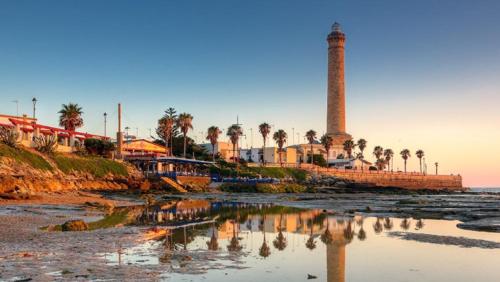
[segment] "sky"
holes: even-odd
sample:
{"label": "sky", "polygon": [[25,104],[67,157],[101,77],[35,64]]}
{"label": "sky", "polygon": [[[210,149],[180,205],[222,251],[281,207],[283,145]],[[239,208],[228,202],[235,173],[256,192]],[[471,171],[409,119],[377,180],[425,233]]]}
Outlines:
{"label": "sky", "polygon": [[[347,131],[356,139],[367,138],[369,153],[377,144],[398,152],[405,147],[412,151],[408,170],[418,171],[418,160],[413,154],[418,148],[425,151],[428,170],[433,172],[433,164],[439,161],[439,172],[445,174],[462,174],[465,186],[500,187],[500,112],[497,108],[500,104],[500,1],[397,1],[263,1],[123,1],[0,1],[0,114],[16,114],[16,99],[21,113],[32,114],[32,98],[37,97],[37,116],[42,124],[57,125],[57,113],[63,103],[75,102],[83,107],[85,126],[80,130],[98,134],[103,134],[103,113],[108,112],[108,132],[116,132],[117,102],[123,104],[123,125],[132,128],[131,133],[147,138],[166,108],[171,107],[193,114],[194,130],[190,135],[200,142],[211,124],[225,129],[239,118],[245,131],[243,146],[261,146],[262,142],[257,133],[257,125],[265,121],[288,132],[290,144],[304,141],[303,136],[308,129],[315,129],[321,136],[326,128],[327,35],[333,22],[340,22],[347,37],[345,54],[347,119]],[[402,158],[395,158],[395,168],[403,168]]]}

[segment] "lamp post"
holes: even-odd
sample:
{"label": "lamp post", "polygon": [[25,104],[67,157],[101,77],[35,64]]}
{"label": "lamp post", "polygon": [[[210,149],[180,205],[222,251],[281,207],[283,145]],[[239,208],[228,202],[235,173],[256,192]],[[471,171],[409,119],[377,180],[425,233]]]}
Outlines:
{"label": "lamp post", "polygon": [[32,98],[33,108],[33,118],[36,118],[36,105],[37,101],[36,97],[34,97]]}
{"label": "lamp post", "polygon": [[438,174],[438,164],[439,166],[438,162],[435,162],[435,172],[437,176]]}
{"label": "lamp post", "polygon": [[107,137],[107,114],[105,111],[103,115],[104,117],[104,136]]}

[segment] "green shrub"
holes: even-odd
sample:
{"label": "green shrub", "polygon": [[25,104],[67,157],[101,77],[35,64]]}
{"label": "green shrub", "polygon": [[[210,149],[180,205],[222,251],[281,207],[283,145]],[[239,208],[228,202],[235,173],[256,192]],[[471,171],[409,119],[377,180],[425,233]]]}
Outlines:
{"label": "green shrub", "polygon": [[14,148],[1,143],[0,144],[0,157],[5,157],[13,159],[18,162],[27,164],[31,166],[36,169],[46,170],[51,171],[53,170],[52,166],[42,157],[34,153],[28,151],[22,148]]}
{"label": "green shrub", "polygon": [[261,183],[255,185],[243,183],[224,183],[218,188],[223,192],[246,193],[299,193],[306,192],[307,188],[303,185],[290,183],[277,184]]}
{"label": "green shrub", "polygon": [[108,156],[111,152],[115,150],[115,145],[112,143],[108,141],[92,138],[87,138],[89,139],[85,139],[84,144],[85,147],[88,152],[93,155],[106,156]]}
{"label": "green shrub", "polygon": [[18,140],[17,142],[19,136],[18,132],[11,128],[1,127],[0,128],[0,142],[3,143],[8,146],[12,147],[16,147],[18,142]]}
{"label": "green shrub", "polygon": [[42,153],[49,154],[50,154],[54,153],[58,145],[56,137],[52,135],[46,136],[48,135],[42,135],[34,138],[35,148],[38,151]]}
{"label": "green shrub", "polygon": [[84,172],[89,173],[96,177],[103,177],[109,174],[117,176],[127,176],[128,174],[127,170],[124,164],[115,161],[97,157],[83,157],[79,158],[73,157],[66,157],[62,155],[54,155],[54,160],[57,165],[59,169],[65,173],[70,173],[74,171],[79,172]]}
{"label": "green shrub", "polygon": [[[322,167],[326,167],[327,165],[327,163],[325,159],[322,154],[314,154],[313,157],[313,162],[314,164]],[[308,156],[308,161],[306,162],[310,163],[311,162],[311,158],[312,157]]]}

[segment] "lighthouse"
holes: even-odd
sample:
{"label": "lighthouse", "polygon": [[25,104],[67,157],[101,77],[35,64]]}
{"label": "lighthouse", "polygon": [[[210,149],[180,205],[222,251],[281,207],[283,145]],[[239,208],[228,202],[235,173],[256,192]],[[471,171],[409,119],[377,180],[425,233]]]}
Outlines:
{"label": "lighthouse", "polygon": [[346,133],[345,102],[345,90],[344,67],[344,49],[346,37],[342,31],[339,23],[333,23],[331,32],[327,35],[328,49],[328,82],[327,91],[327,134],[333,138],[334,145],[342,145],[346,140],[353,139],[350,135]]}

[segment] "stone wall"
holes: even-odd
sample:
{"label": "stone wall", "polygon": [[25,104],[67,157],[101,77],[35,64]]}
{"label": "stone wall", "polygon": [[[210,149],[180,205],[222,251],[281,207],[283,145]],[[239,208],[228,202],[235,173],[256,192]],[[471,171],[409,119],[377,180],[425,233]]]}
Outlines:
{"label": "stone wall", "polygon": [[434,189],[465,190],[462,185],[462,179],[460,175],[432,175],[396,173],[378,172],[354,172],[335,170],[328,170],[318,171],[319,173],[333,176],[355,182],[356,183],[384,187],[397,187],[409,189]]}

